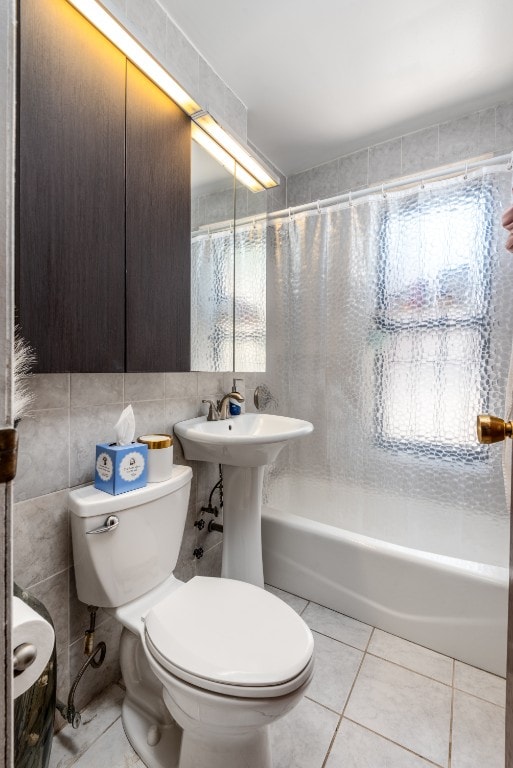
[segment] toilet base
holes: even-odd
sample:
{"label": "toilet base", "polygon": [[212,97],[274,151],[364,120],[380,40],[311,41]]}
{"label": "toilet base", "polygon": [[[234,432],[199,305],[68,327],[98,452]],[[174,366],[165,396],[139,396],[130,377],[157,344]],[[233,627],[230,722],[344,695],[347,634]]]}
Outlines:
{"label": "toilet base", "polygon": [[211,736],[203,743],[197,738],[184,738],[180,755],[179,768],[242,768],[272,768],[271,750],[269,739],[268,726],[255,733],[248,734],[247,739],[238,738],[227,743],[217,744]]}
{"label": "toilet base", "polygon": [[225,725],[222,729],[217,729],[204,722],[200,724],[181,709],[164,688],[164,701],[184,727],[178,768],[272,768],[272,763],[269,724],[258,728],[253,727],[243,728],[238,726],[231,728]]}
{"label": "toilet base", "polygon": [[143,650],[140,638],[124,626],[120,641],[120,664],[126,689],[126,693],[122,706],[122,723],[128,740],[133,748],[148,768],[177,768],[181,746],[182,730],[172,717],[164,703],[162,695],[162,685],[150,669]]}
{"label": "toilet base", "polygon": [[158,722],[126,697],[122,706],[122,721],[125,734],[132,747],[148,768],[178,768],[182,737],[182,730],[175,722],[163,723]]}

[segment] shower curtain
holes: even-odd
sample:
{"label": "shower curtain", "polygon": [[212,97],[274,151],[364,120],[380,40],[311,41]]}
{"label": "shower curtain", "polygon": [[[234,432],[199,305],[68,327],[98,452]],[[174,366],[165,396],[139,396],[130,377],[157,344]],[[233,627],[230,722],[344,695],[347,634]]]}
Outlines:
{"label": "shower curtain", "polygon": [[316,428],[311,438],[294,443],[268,474],[268,502],[309,516],[312,506],[329,523],[378,538],[432,552],[506,566],[508,551],[508,512],[503,488],[500,447],[478,445],[475,424],[477,413],[504,414],[506,385],[513,337],[513,259],[505,250],[500,213],[511,201],[511,170],[489,168],[460,177],[287,216],[269,224],[268,248],[271,253],[269,326],[280,331],[268,333],[268,379],[283,412],[310,420]]}

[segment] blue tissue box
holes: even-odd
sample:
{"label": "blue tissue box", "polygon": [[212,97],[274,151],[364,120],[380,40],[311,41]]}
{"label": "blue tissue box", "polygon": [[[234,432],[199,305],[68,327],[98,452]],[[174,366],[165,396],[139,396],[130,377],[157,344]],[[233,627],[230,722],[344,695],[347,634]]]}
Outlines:
{"label": "blue tissue box", "polygon": [[148,449],[147,445],[138,443],[122,446],[104,443],[96,445],[96,454],[94,486],[98,489],[114,495],[137,489],[147,485],[147,467]]}

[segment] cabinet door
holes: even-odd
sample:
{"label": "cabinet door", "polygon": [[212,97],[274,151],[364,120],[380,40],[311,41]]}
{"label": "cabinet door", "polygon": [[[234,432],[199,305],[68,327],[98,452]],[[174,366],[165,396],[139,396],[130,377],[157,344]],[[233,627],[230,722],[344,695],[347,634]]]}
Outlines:
{"label": "cabinet door", "polygon": [[124,371],[124,298],[125,222],[124,190],[125,88],[126,58],[67,3],[60,0],[24,0],[19,3],[20,15],[17,276],[17,312],[23,334],[36,350],[38,372]]}
{"label": "cabinet door", "polygon": [[170,99],[128,61],[127,75],[126,152],[126,351],[127,371],[190,371],[190,120]]}

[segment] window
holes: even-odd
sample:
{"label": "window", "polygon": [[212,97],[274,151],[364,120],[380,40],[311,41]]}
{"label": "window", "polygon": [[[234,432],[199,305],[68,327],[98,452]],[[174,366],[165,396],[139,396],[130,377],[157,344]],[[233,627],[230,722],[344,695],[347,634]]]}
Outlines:
{"label": "window", "polygon": [[380,234],[376,322],[375,363],[377,388],[375,401],[379,443],[389,448],[471,460],[485,455],[475,438],[475,415],[486,407],[486,366],[489,337],[488,306],[490,291],[490,213],[493,209],[491,186],[479,179],[455,188],[404,197],[389,202],[383,216]]}

